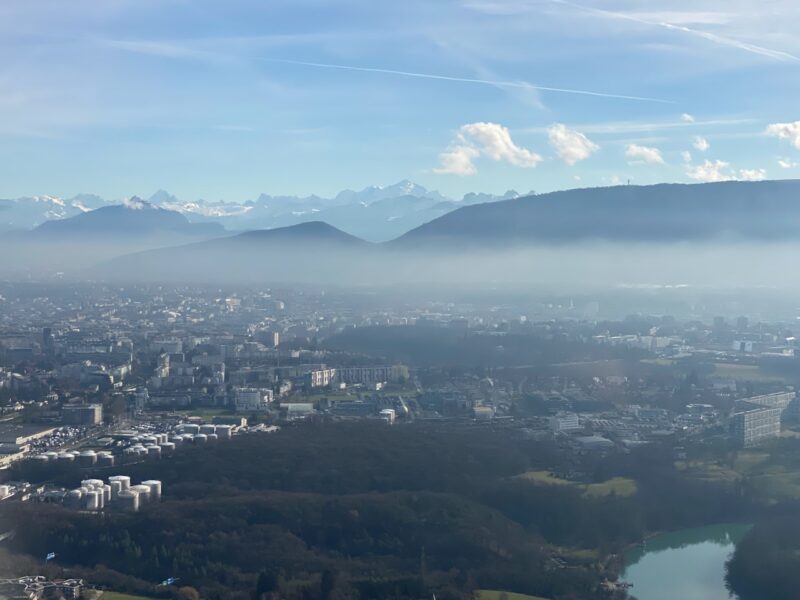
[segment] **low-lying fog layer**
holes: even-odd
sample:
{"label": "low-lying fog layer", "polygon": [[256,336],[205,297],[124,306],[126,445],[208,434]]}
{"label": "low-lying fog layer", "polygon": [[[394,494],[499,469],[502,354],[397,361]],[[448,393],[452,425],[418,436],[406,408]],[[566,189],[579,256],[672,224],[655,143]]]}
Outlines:
{"label": "low-lying fog layer", "polygon": [[[490,248],[390,250],[378,245],[307,242],[284,244],[241,243],[222,240],[136,252],[149,246],[147,240],[133,243],[19,243],[7,240],[0,243],[0,278],[50,278],[57,275],[70,280],[149,281],[175,281],[199,283],[239,283],[260,282],[315,283],[346,285],[447,285],[506,286],[512,288],[554,286],[570,289],[617,286],[651,287],[672,286],[751,288],[758,287],[795,288],[800,281],[797,274],[800,243],[707,242],[662,244],[593,242],[508,249]],[[179,245],[182,239],[150,241],[150,248],[173,241]]]}

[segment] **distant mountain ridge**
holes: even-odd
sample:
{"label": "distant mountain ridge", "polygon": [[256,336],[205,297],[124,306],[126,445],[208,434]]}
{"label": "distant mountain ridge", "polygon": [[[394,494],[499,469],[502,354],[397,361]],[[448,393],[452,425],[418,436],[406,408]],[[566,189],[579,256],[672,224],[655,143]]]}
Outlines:
{"label": "distant mountain ridge", "polygon": [[[283,227],[316,220],[325,221],[351,234],[373,241],[385,241],[394,238],[415,227],[467,204],[505,199],[518,196],[513,190],[501,196],[469,193],[459,201],[405,180],[389,186],[371,186],[359,191],[345,190],[331,198],[261,195],[256,199],[241,203],[199,200],[183,201],[164,190],[159,190],[147,199],[152,206],[183,214],[190,222],[222,224],[227,230],[238,231]],[[0,231],[32,229],[47,221],[69,218],[87,211],[114,204],[95,196],[83,194],[71,199],[62,199],[51,196],[41,196],[0,201]]]}
{"label": "distant mountain ridge", "polygon": [[38,226],[29,235],[33,237],[44,238],[51,242],[58,238],[65,239],[80,237],[82,242],[92,238],[146,237],[172,234],[190,238],[221,236],[225,231],[221,225],[214,223],[192,223],[183,215],[177,212],[157,207],[146,201],[134,197],[122,204],[105,206],[62,219],[48,221]]}
{"label": "distant mountain ridge", "polygon": [[390,243],[395,247],[417,248],[430,245],[457,247],[480,245],[550,244],[591,240],[657,242],[699,241],[720,238],[751,240],[800,240],[800,180],[779,181],[741,182],[734,181],[702,184],[666,184],[575,189],[463,207],[413,229]]}
{"label": "distant mountain ridge", "polygon": [[[346,281],[369,285],[377,282],[490,280],[527,281],[532,268],[544,273],[549,262],[558,273],[560,257],[570,254],[575,265],[592,259],[598,267],[616,269],[614,263],[596,258],[597,242],[617,245],[609,256],[632,256],[643,261],[640,267],[649,273],[653,252],[661,260],[675,254],[684,242],[696,244],[691,252],[700,253],[718,243],[756,242],[768,254],[767,242],[800,242],[800,181],[736,182],[688,185],[672,184],[581,189],[466,206],[449,213],[386,243],[371,243],[345,233],[324,222],[312,222],[264,231],[253,231],[225,238],[123,256],[109,263],[103,271],[111,278],[140,277],[161,281],[218,281],[333,283]],[[551,257],[542,262],[541,248]]]}
{"label": "distant mountain ridge", "polygon": [[156,280],[199,281],[211,277],[219,281],[262,281],[266,278],[289,281],[299,277],[304,281],[313,280],[328,281],[347,268],[347,263],[356,267],[367,259],[377,246],[339,230],[323,222],[307,222],[287,227],[265,230],[255,230],[228,237],[218,238],[180,246],[143,251],[118,257],[103,265],[92,273],[113,279],[135,278],[141,275]]}

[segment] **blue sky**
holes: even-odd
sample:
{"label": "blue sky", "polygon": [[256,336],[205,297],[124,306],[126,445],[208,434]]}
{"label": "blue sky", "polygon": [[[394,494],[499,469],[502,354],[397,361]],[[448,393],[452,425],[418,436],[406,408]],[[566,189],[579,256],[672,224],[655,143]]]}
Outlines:
{"label": "blue sky", "polygon": [[649,2],[618,0],[408,0],[390,3],[373,0],[3,0],[0,13],[0,197],[45,194],[69,196],[85,191],[116,199],[166,188],[182,199],[243,201],[261,193],[329,195],[344,189],[409,179],[454,196],[471,191],[537,191],[611,184],[799,177],[800,173],[800,35],[800,4],[793,0],[668,0]]}

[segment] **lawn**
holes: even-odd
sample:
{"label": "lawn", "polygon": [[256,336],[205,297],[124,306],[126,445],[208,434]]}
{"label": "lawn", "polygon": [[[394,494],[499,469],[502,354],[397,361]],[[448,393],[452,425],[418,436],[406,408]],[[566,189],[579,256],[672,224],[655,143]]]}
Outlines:
{"label": "lawn", "polygon": [[224,408],[206,407],[197,407],[199,408],[175,411],[177,413],[185,415],[187,417],[198,417],[206,419],[218,416],[245,416],[243,415],[237,415],[228,409]]}
{"label": "lawn", "polygon": [[563,479],[557,477],[548,471],[528,471],[515,477],[527,480],[535,483],[557,485],[574,485],[573,482]]}
{"label": "lawn", "polygon": [[636,493],[637,489],[636,482],[631,479],[620,477],[615,477],[606,481],[601,483],[585,484],[571,481],[557,477],[548,471],[529,471],[517,476],[518,479],[524,479],[537,484],[552,485],[569,485],[584,489],[585,493],[590,496],[598,497],[611,495],[612,493],[621,496],[630,496]]}
{"label": "lawn", "polygon": [[498,590],[478,590],[475,592],[477,600],[548,600],[545,598],[511,592],[505,592]]}
{"label": "lawn", "polygon": [[602,483],[590,484],[586,487],[586,494],[594,497],[607,496],[613,494],[620,496],[631,496],[637,492],[637,485],[635,481],[631,479],[622,477],[615,477]]}
{"label": "lawn", "polygon": [[731,379],[741,381],[757,381],[761,382],[770,381],[783,381],[782,377],[769,374],[761,370],[759,366],[755,365],[747,365],[727,363],[715,363],[714,376],[725,379]]}

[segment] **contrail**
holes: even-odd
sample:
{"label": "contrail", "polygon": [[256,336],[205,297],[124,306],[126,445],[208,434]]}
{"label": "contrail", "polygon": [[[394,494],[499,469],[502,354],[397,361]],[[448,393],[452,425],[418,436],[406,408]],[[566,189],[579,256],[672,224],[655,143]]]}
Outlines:
{"label": "contrail", "polygon": [[516,88],[608,98],[636,101],[675,104],[670,100],[608,93],[574,89],[550,87],[536,85],[523,81],[503,81],[468,78],[379,68],[364,67],[336,64],[301,61],[285,59],[267,59],[260,60],[273,62],[320,68],[383,74],[417,78],[487,85],[498,87]]}
{"label": "contrail", "polygon": [[629,14],[580,5],[566,0],[550,0],[551,2],[607,17],[620,19],[650,26],[659,27],[700,37],[716,44],[735,48],[752,53],[783,61],[800,62],[800,57],[781,50],[776,50],[756,45],[708,32],[666,22],[656,21],[651,21]]}

